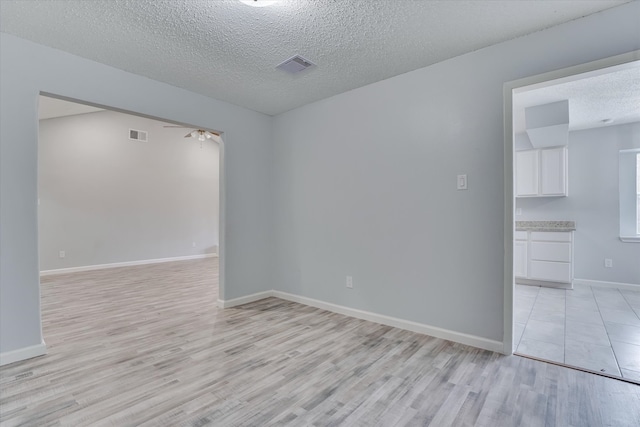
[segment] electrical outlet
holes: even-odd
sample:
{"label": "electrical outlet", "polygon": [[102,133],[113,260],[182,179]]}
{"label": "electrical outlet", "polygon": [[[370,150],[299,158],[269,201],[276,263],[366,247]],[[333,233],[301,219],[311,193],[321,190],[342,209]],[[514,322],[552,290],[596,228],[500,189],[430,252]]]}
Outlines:
{"label": "electrical outlet", "polygon": [[516,208],[515,213],[516,216],[518,216],[522,215],[522,209],[520,208]]}
{"label": "electrical outlet", "polygon": [[605,267],[608,268],[612,268],[613,266],[612,259],[605,259],[604,262]]}
{"label": "electrical outlet", "polygon": [[196,243],[194,240],[192,243],[192,247],[195,248],[196,247]]}
{"label": "electrical outlet", "polygon": [[346,287],[349,288],[353,288],[353,280],[352,276],[346,276]]}
{"label": "electrical outlet", "polygon": [[59,258],[65,258],[66,254],[67,253],[63,250],[60,250],[59,253]]}

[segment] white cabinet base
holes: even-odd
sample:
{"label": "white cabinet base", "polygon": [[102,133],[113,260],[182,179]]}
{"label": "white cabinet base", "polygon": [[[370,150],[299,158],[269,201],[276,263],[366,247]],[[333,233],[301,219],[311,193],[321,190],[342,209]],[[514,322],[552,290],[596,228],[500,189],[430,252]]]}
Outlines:
{"label": "white cabinet base", "polygon": [[571,281],[571,264],[568,263],[531,260],[530,267],[529,278],[532,279],[570,283]]}
{"label": "white cabinet base", "polygon": [[573,232],[528,231],[525,241],[523,232],[517,232],[513,253],[514,259],[514,269],[515,283],[568,289],[572,289],[573,275]]}
{"label": "white cabinet base", "polygon": [[523,241],[516,240],[514,243],[514,275],[517,277],[527,277],[528,256],[527,254],[528,244],[527,240]]}

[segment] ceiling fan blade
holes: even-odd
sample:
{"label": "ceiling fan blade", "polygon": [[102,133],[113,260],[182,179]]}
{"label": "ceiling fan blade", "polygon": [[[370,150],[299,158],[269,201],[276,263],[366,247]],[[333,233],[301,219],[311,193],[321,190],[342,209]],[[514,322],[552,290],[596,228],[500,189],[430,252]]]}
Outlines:
{"label": "ceiling fan blade", "polygon": [[188,133],[188,134],[183,137],[185,138],[189,138],[193,137],[192,132]]}

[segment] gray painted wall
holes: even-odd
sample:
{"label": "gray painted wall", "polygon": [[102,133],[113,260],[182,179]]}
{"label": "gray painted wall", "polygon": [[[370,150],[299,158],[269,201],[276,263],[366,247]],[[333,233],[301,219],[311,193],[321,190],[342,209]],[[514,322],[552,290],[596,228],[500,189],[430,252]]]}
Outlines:
{"label": "gray painted wall", "polygon": [[[39,240],[40,269],[44,270],[215,253],[218,245],[219,147],[216,142],[183,138],[189,129],[162,128],[167,123],[111,111],[104,111],[40,121],[38,154]],[[148,131],[148,143],[129,140],[129,129]],[[59,250],[66,251],[65,258],[59,258]]]}
{"label": "gray painted wall", "polygon": [[[167,119],[225,131],[224,163],[227,187],[225,216],[227,229],[225,300],[272,288],[501,341],[503,309],[503,82],[640,49],[639,2],[635,2],[326,99],[272,118],[1,33],[0,74],[0,226],[0,353],[40,343],[36,194],[37,92],[43,91]],[[469,174],[469,191],[455,191],[457,173]],[[346,291],[344,276],[354,275],[354,289]]]}
{"label": "gray painted wall", "polygon": [[[504,190],[503,139],[503,86],[505,82],[640,49],[639,3],[635,2],[357,89],[291,111],[275,117],[275,198],[277,209],[275,228],[277,258],[274,284],[276,289],[362,310],[366,310],[494,340],[503,341]],[[468,191],[456,191],[456,174],[468,174]],[[345,288],[345,275],[353,275],[354,289]]]}
{"label": "gray painted wall", "polygon": [[221,298],[229,299],[271,289],[272,243],[272,118],[268,116],[200,95],[30,42],[5,33],[0,34],[0,197],[0,353],[41,344],[39,297],[37,222],[37,166],[38,96],[41,91],[168,120],[196,125],[225,132],[223,161],[226,190],[224,209],[221,213],[225,218],[227,239],[221,271],[226,275],[225,287],[221,289]]}
{"label": "gray painted wall", "polygon": [[[621,149],[640,148],[640,123],[626,125],[610,126],[603,128],[570,132],[568,150],[569,196],[560,198],[516,198],[516,208],[522,208],[522,215],[515,218],[519,220],[571,220],[576,221],[577,228],[574,234],[574,275],[576,279],[592,280],[633,284],[640,285],[640,243],[625,243],[619,240],[619,189],[618,154]],[[604,258],[613,258],[613,268],[604,268]]]}

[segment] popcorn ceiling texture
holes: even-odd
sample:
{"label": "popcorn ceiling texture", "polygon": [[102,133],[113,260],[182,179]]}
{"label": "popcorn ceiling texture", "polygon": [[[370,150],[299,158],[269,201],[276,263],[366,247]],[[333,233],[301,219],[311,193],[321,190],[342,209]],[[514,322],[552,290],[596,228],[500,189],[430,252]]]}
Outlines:
{"label": "popcorn ceiling texture", "polygon": [[[636,122],[640,121],[640,67],[636,66],[617,71],[562,83],[516,94],[514,98],[514,130],[515,134],[525,132],[526,128],[525,107],[545,104],[569,98],[569,112],[570,118],[569,131],[577,130]],[[608,124],[601,121],[607,118],[615,119],[613,123]]]}
{"label": "popcorn ceiling texture", "polygon": [[[104,0],[48,1],[2,0],[0,4],[0,30],[118,68],[268,114],[274,115],[302,105],[438,62],[503,41],[511,39],[627,2],[623,1],[527,1],[283,0],[272,6],[254,9],[236,0]],[[275,69],[275,65],[298,53],[318,65],[295,76]]]}

